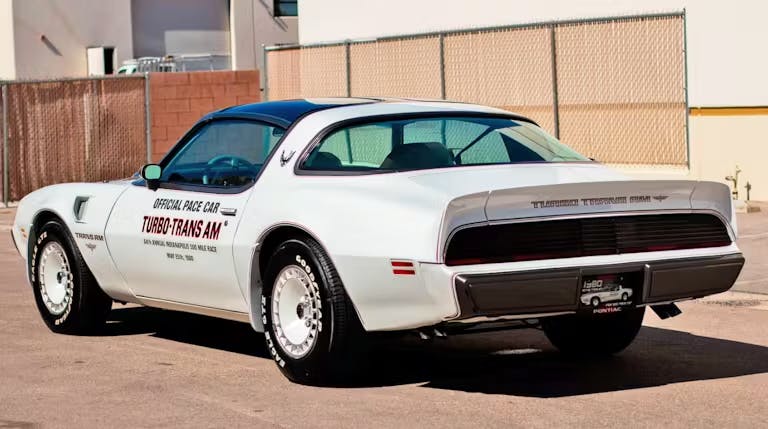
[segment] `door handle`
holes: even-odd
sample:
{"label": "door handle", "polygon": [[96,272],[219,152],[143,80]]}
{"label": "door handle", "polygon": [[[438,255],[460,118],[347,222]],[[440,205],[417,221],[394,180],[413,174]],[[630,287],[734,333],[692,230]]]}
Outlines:
{"label": "door handle", "polygon": [[222,208],[220,211],[221,214],[225,216],[235,216],[237,212],[237,209],[233,208]]}

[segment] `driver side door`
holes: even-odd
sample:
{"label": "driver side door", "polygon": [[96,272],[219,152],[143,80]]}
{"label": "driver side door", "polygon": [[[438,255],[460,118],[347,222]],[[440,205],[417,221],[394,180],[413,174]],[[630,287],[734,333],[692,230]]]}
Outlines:
{"label": "driver side door", "polygon": [[239,313],[247,313],[247,306],[236,278],[233,259],[233,241],[253,185],[263,164],[279,138],[279,129],[257,121],[221,119],[196,127],[163,161],[160,181],[156,190],[149,189],[142,181],[138,181],[120,196],[105,228],[107,244],[118,269],[135,295],[150,305],[160,305],[159,301],[207,307]]}

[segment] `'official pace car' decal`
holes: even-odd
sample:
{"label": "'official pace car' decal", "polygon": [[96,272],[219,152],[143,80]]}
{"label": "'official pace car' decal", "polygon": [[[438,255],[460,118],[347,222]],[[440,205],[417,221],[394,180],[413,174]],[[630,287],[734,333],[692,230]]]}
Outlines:
{"label": "'official pace car' decal", "polygon": [[154,200],[153,209],[193,212],[199,212],[211,214],[219,213],[220,202],[211,201],[191,200],[170,199],[163,198],[158,198]]}

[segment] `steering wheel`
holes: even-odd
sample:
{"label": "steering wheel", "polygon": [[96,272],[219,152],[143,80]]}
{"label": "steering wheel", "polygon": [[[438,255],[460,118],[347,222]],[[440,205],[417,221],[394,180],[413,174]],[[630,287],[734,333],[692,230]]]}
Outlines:
{"label": "steering wheel", "polygon": [[207,185],[210,184],[212,178],[211,173],[215,165],[222,165],[231,167],[234,169],[238,169],[242,167],[248,168],[252,168],[255,166],[244,158],[232,155],[218,155],[208,161],[202,178],[203,184]]}

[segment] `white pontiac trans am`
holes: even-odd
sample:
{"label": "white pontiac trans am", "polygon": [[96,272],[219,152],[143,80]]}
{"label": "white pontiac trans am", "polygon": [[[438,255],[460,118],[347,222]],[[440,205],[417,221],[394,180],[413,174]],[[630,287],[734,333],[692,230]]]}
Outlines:
{"label": "white pontiac trans am", "polygon": [[[282,372],[294,382],[321,383],[336,379],[355,367],[367,333],[379,331],[413,331],[425,338],[484,330],[540,325],[557,348],[566,353],[610,354],[630,345],[640,328],[646,305],[665,318],[680,313],[673,303],[730,289],[745,262],[735,242],[736,222],[728,188],[718,183],[690,181],[635,181],[569,149],[526,118],[494,108],[458,103],[363,98],[276,101],[226,108],[203,117],[157,165],[146,165],[135,178],[110,182],[53,185],[31,193],[20,202],[11,235],[28,267],[27,273],[41,316],[52,331],[73,334],[91,333],[103,326],[114,300],[249,322],[256,331],[264,332],[267,345]],[[598,276],[633,291],[630,302],[599,309],[580,302]]]}

